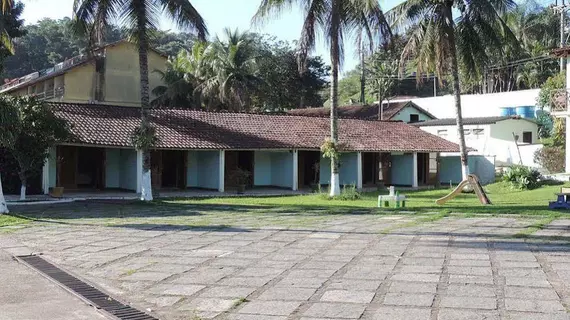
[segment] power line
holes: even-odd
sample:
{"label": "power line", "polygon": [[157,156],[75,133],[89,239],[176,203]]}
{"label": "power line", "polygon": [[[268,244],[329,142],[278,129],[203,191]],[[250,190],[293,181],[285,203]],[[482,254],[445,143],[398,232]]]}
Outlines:
{"label": "power line", "polygon": [[503,69],[513,67],[520,65],[522,65],[533,62],[537,62],[554,59],[552,57],[545,55],[546,56],[541,56],[530,58],[522,59],[514,61],[508,62],[506,64],[498,65],[493,66],[485,68],[487,71],[492,70]]}

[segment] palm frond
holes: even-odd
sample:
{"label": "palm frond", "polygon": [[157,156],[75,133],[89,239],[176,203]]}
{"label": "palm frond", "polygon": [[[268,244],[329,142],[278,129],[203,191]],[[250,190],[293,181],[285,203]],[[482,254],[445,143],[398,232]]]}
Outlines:
{"label": "palm frond", "polygon": [[275,17],[279,17],[284,11],[292,8],[293,4],[300,0],[262,0],[260,5],[257,11],[252,19],[252,23],[257,25],[261,25],[268,21],[269,18]]}
{"label": "palm frond", "polygon": [[177,25],[179,27],[186,30],[191,30],[196,32],[199,39],[205,41],[208,35],[208,32],[205,21],[189,0],[159,0],[163,8],[163,10]]}
{"label": "palm frond", "polygon": [[306,64],[308,55],[315,48],[316,34],[316,30],[319,25],[323,25],[323,18],[328,10],[327,1],[319,0],[312,0],[307,3],[305,10],[305,17],[301,33],[299,44],[299,52],[298,54],[299,70],[301,74],[306,70],[307,66]]}

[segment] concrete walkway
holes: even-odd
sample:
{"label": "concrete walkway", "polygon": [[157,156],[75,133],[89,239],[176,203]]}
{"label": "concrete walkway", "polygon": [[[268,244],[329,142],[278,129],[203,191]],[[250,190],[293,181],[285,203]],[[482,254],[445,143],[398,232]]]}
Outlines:
{"label": "concrete walkway", "polygon": [[[94,202],[61,205],[26,214],[44,219],[0,236],[0,250],[3,245],[14,255],[41,251],[47,260],[79,276],[119,299],[162,320],[214,319],[219,320],[376,320],[570,320],[570,218],[556,219],[538,231],[534,228],[541,218],[521,216],[492,217],[485,215],[468,218],[458,215],[432,220],[424,216],[345,213],[321,213],[304,209],[297,212],[292,208],[250,207],[223,205],[124,205]],[[37,293],[29,289],[16,298],[20,306],[38,309],[38,299],[54,299],[55,311],[87,310],[60,291],[50,288],[48,296],[36,299],[24,295]],[[0,320],[5,315],[3,304],[10,300],[0,295]],[[32,273],[26,272],[23,280],[8,279],[8,284],[31,280]],[[60,316],[33,317],[33,319],[71,319]],[[16,295],[19,288],[6,290],[0,287],[0,291]],[[98,319],[92,316],[81,317],[73,314],[72,319]],[[63,218],[51,222],[45,219],[56,216]],[[0,265],[2,270],[19,267],[6,266]]]}
{"label": "concrete walkway", "polygon": [[103,315],[90,306],[45,278],[35,271],[13,259],[11,254],[0,249],[0,294],[1,307],[0,308],[0,320],[31,320],[44,319],[77,320],[107,319]]}

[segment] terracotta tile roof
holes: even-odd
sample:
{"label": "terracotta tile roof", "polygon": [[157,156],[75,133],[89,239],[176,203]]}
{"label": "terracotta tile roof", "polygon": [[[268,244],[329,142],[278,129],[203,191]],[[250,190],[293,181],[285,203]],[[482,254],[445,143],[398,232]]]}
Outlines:
{"label": "terracotta tile roof", "polygon": [[[479,125],[494,124],[501,121],[508,120],[523,120],[531,122],[536,123],[533,119],[523,118],[519,116],[493,116],[489,117],[479,117],[463,118],[463,125]],[[443,119],[437,119],[424,121],[410,124],[417,127],[438,126],[448,126],[457,124],[455,118],[445,118]]]}
{"label": "terracotta tile roof", "polygon": [[[356,105],[342,106],[338,108],[338,114],[339,118],[350,118],[370,120],[378,120],[378,104],[372,105]],[[433,118],[436,118],[425,110],[410,101],[395,101],[397,102],[384,103],[383,119],[387,120],[391,119],[406,106],[410,105]],[[287,111],[288,114],[297,115],[319,117],[328,117],[330,112],[330,108],[320,107],[322,108],[313,108],[295,109]]]}
{"label": "terracotta tile roof", "polygon": [[[300,116],[214,112],[174,109],[152,109],[150,115],[152,124],[156,127],[159,140],[157,148],[190,149],[319,149],[324,140],[329,136],[329,119]],[[355,151],[454,152],[458,151],[458,145],[401,122],[373,121],[350,119],[340,119],[339,124],[340,142],[347,146],[347,151]],[[138,108],[88,104],[51,103],[59,117],[66,119],[71,123],[78,143],[93,145],[124,147],[131,147],[130,136],[134,129],[140,123],[140,112]]]}

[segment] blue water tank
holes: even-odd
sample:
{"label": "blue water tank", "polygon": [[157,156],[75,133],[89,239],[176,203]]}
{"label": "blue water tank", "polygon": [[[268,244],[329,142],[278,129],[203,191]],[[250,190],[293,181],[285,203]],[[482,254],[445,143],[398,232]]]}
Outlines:
{"label": "blue water tank", "polygon": [[535,118],[535,107],[533,106],[518,106],[520,107],[516,107],[516,115],[517,115],[523,118]]}
{"label": "blue water tank", "polygon": [[516,115],[516,111],[515,108],[511,107],[504,107],[500,108],[500,116],[511,116]]}

